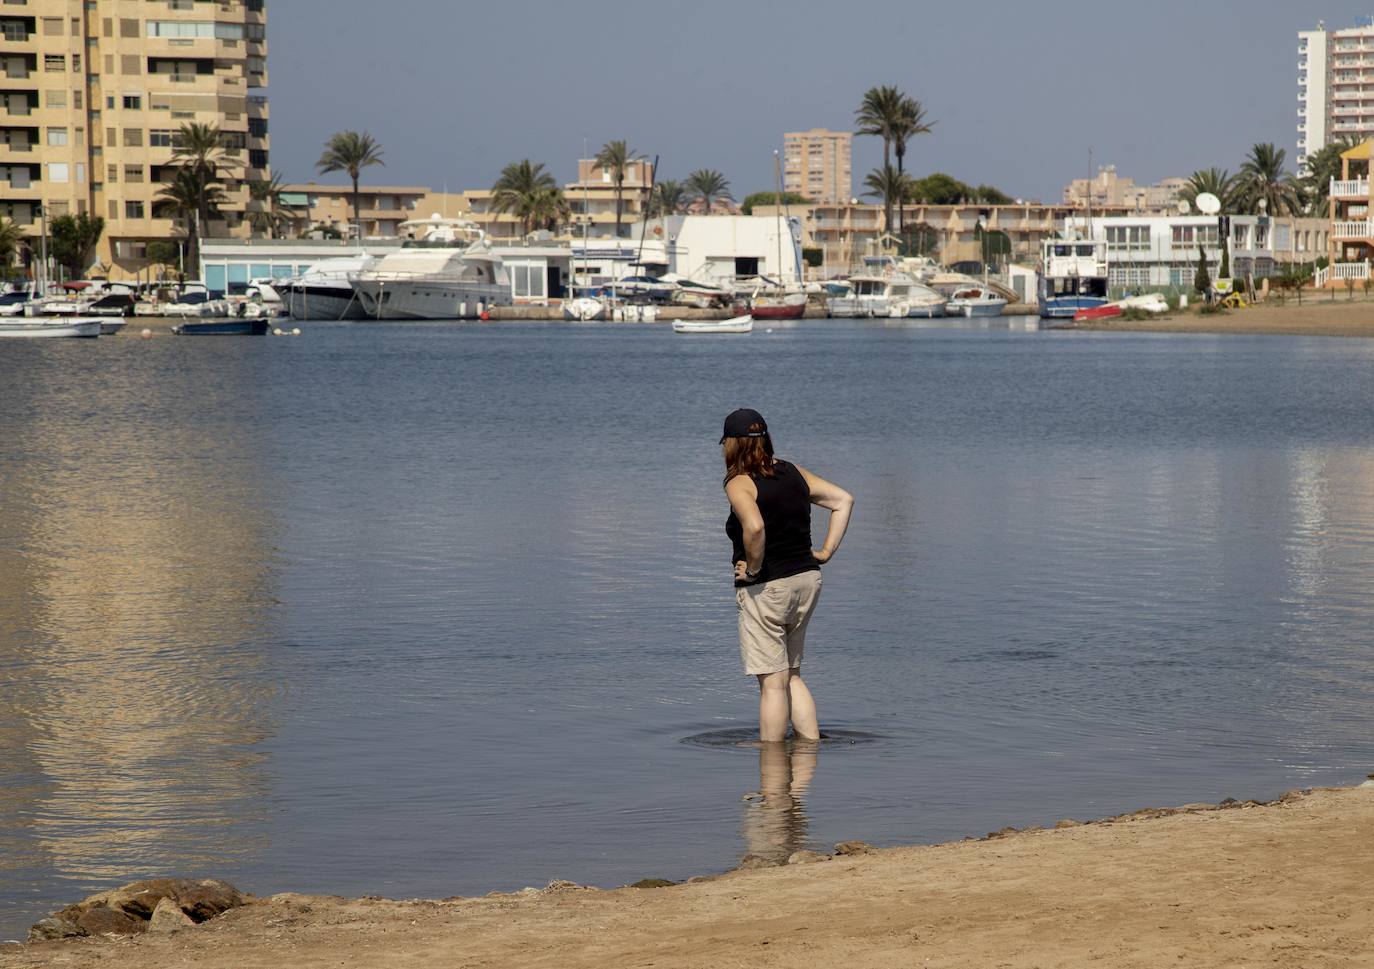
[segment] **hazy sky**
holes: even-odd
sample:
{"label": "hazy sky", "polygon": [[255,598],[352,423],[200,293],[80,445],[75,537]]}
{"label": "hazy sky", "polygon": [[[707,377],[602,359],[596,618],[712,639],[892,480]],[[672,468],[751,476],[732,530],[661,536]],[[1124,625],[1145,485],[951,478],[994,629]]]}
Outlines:
{"label": "hazy sky", "polygon": [[[1163,0],[1126,4],[1110,0],[985,0],[970,3],[706,0],[474,2],[462,0],[270,0],[269,29],[272,164],[287,181],[322,180],[313,169],[322,144],[332,132],[349,128],[370,131],[385,147],[386,167],[368,170],[366,181],[451,189],[489,187],[505,163],[526,157],[544,162],[561,182],[571,180],[585,139],[591,150],[616,137],[649,156],[661,154],[660,177],[678,178],[701,166],[724,171],[736,197],[773,187],[773,153],[786,130],[851,127],[854,109],[867,87],[892,83],[922,101],[938,125],[910,147],[907,169],[919,176],[939,169],[971,183],[987,182],[1015,196],[1057,201],[1066,180],[1088,172],[1088,154],[1142,183],[1216,164],[1235,170],[1252,143],[1271,140],[1296,156],[1297,30],[1353,25],[1374,8],[1349,0]],[[855,189],[882,157],[878,139],[855,138]]]}

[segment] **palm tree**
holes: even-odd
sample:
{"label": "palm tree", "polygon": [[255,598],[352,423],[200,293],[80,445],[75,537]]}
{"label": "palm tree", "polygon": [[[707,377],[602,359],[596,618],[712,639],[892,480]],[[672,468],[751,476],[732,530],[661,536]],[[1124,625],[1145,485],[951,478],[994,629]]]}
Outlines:
{"label": "palm tree", "polygon": [[262,205],[249,213],[248,219],[253,228],[265,232],[268,238],[276,238],[276,230],[290,226],[291,218],[287,211],[289,207],[282,200],[284,185],[279,173],[274,173],[270,180],[249,182],[250,199]]}
{"label": "palm tree", "polygon": [[528,211],[528,220],[531,231],[541,227],[552,231],[557,229],[559,224],[566,221],[570,215],[570,206],[560,188],[545,186],[537,189],[530,197]]}
{"label": "palm tree", "polygon": [[207,179],[191,165],[184,165],[177,168],[171,181],[165,185],[154,199],[154,212],[161,216],[169,216],[183,220],[188,243],[185,263],[194,265],[197,259],[200,234],[202,230],[202,217],[207,220],[218,213],[218,206],[227,201],[219,181]]}
{"label": "palm tree", "polygon": [[654,185],[649,211],[650,217],[662,217],[679,214],[685,210],[690,200],[687,189],[682,183],[674,180],[665,180]]}
{"label": "palm tree", "polygon": [[[927,120],[924,108],[919,100],[904,96],[901,100],[900,109],[891,126],[891,134],[893,149],[897,162],[897,171],[899,175],[904,175],[904,159],[909,139],[920,134],[930,133],[935,122]],[[898,233],[902,231],[904,216],[901,203],[905,199],[899,199],[898,214]]]}
{"label": "palm tree", "polygon": [[1310,214],[1319,217],[1326,215],[1331,179],[1340,179],[1343,173],[1341,154],[1359,144],[1359,140],[1349,135],[1342,135],[1306,158],[1306,174],[1300,179],[1301,187],[1306,198]]}
{"label": "palm tree", "polygon": [[1299,185],[1293,175],[1284,171],[1286,151],[1270,143],[1260,143],[1252,146],[1250,155],[1242,165],[1238,178],[1239,199],[1243,208],[1258,211],[1262,200],[1269,215],[1295,214],[1302,209]]}
{"label": "palm tree", "polygon": [[596,164],[610,173],[615,186],[615,235],[618,239],[621,234],[623,184],[629,163],[643,156],[629,148],[625,140],[613,140],[602,146],[595,159]]}
{"label": "palm tree", "polygon": [[0,271],[8,270],[16,257],[24,236],[18,225],[9,218],[0,217]]}
{"label": "palm tree", "polygon": [[689,174],[684,185],[688,197],[700,202],[704,214],[710,215],[716,200],[733,201],[733,197],[730,193],[728,180],[719,172],[711,169],[699,169]]}
{"label": "palm tree", "polygon": [[[874,197],[882,200],[889,217],[894,203],[900,203],[905,201],[912,189],[912,180],[888,164],[879,169],[875,169],[864,178],[864,185],[870,190],[862,194],[866,197]],[[884,232],[891,232],[892,228],[890,223],[884,223]]]}
{"label": "palm tree", "polygon": [[497,213],[511,213],[521,220],[523,233],[527,234],[534,230],[535,226],[547,218],[555,196],[561,200],[562,196],[551,173],[546,172],[543,163],[532,163],[528,158],[505,166],[493,187],[492,212]]}
{"label": "palm tree", "polygon": [[1222,206],[1222,212],[1231,212],[1237,207],[1236,190],[1237,179],[1227,171],[1216,167],[1195,171],[1188,177],[1186,186],[1178,193],[1178,199],[1195,206],[1197,197],[1202,194],[1211,194],[1217,197]]}
{"label": "palm tree", "polygon": [[359,237],[361,237],[360,199],[358,187],[361,170],[366,167],[385,164],[382,159],[383,149],[370,134],[350,130],[334,134],[325,145],[325,149],[317,162],[317,170],[322,174],[340,171],[347,173],[352,181],[354,221]]}
{"label": "palm tree", "polygon": [[[223,147],[223,135],[218,125],[198,122],[189,122],[182,125],[175,136],[172,163],[179,168],[193,170],[198,183],[207,186],[220,181],[231,164],[226,160]],[[208,224],[213,206],[208,200],[203,200],[196,206],[194,218],[199,220],[197,232],[203,232]]]}
{"label": "palm tree", "polygon": [[[909,113],[904,101],[910,100],[894,86],[871,87],[864,95],[855,116],[856,134],[881,137],[883,141],[883,169],[891,165],[891,151],[895,131],[903,125],[902,118]],[[885,208],[886,225],[890,227],[892,223],[891,202]]]}

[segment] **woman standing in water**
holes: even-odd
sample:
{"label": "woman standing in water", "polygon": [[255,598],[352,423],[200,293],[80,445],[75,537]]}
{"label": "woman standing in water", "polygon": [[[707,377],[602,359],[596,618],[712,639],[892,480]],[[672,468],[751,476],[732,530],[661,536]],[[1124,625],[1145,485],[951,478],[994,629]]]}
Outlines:
{"label": "woman standing in water", "polygon": [[[741,654],[746,673],[757,677],[760,689],[760,739],[766,742],[783,741],[790,719],[795,737],[815,740],[820,736],[814,699],[800,674],[806,628],[820,596],[820,567],[837,552],[848,525],[853,499],[845,490],[793,464],[776,458],[765,420],[756,410],[738,409],[726,418],[721,442],[726,470],[724,487],[732,509],[725,528],[732,543]],[[831,511],[825,542],[819,550],[811,549],[810,504],[818,505]]]}

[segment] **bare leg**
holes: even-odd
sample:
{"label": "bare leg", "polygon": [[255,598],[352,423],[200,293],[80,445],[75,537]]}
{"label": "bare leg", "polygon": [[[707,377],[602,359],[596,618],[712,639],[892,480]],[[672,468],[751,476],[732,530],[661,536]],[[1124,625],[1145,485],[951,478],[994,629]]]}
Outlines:
{"label": "bare leg", "polygon": [[790,717],[794,733],[798,738],[808,740],[817,740],[820,736],[817,711],[813,697],[798,670],[793,669],[788,684],[788,690],[790,698]]}
{"label": "bare leg", "polygon": [[760,725],[760,739],[765,742],[779,742],[784,739],[789,717],[790,693],[788,684],[790,671],[784,670],[779,672],[757,675],[760,688],[759,715]]}

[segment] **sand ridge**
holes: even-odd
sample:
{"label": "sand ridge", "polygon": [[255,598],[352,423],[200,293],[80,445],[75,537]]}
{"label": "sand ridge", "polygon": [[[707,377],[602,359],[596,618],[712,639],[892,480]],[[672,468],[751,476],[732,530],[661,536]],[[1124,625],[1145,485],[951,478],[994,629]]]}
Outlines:
{"label": "sand ridge", "polygon": [[1080,323],[1073,329],[1099,331],[1219,334],[1259,334],[1358,337],[1374,337],[1374,302],[1359,297],[1352,301],[1343,292],[1334,298],[1328,293],[1305,295],[1301,306],[1291,296],[1282,304],[1275,298],[1261,304],[1214,314],[1202,315],[1193,308],[1183,312],[1174,311],[1160,319],[1131,320],[1109,319]]}
{"label": "sand ridge", "polygon": [[287,966],[430,967],[696,967],[843,966],[848,969],[906,966],[1091,967],[1232,966],[1340,967],[1374,965],[1374,894],[1369,885],[1374,859],[1374,782],[1350,789],[1321,789],[1269,803],[1154,811],[1089,824],[1003,834],[978,841],[889,849],[808,864],[745,871],[667,888],[602,891],[559,882],[544,890],[474,899],[403,901],[279,895],[171,935],[146,935],[123,941],[81,940],[0,948],[0,967],[15,968],[120,966],[129,969],[280,969]]}

